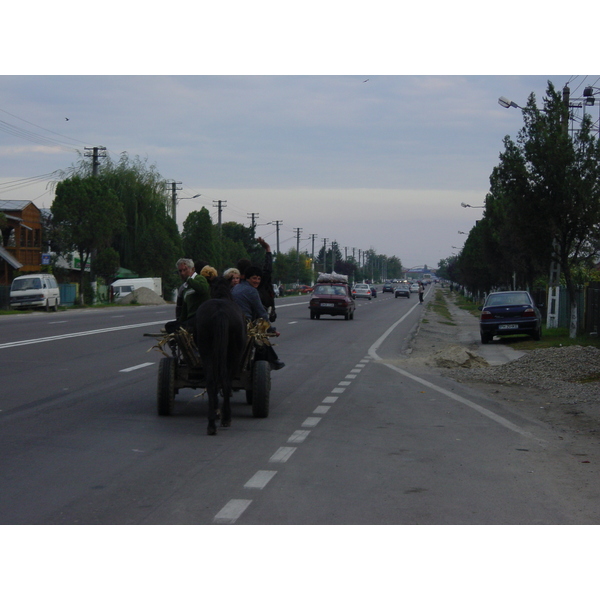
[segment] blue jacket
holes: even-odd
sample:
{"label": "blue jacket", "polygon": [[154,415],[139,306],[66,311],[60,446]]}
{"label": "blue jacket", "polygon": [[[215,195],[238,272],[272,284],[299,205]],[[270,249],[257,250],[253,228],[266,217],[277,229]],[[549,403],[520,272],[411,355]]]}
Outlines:
{"label": "blue jacket", "polygon": [[256,288],[255,288],[243,279],[241,282],[232,288],[232,296],[234,300],[240,307],[246,317],[253,321],[258,318],[262,318],[268,320],[268,315],[266,310],[261,301],[260,296]]}

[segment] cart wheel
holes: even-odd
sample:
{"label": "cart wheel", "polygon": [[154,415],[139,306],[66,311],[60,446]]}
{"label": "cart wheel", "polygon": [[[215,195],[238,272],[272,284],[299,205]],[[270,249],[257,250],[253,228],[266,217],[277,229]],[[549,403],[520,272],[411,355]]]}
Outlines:
{"label": "cart wheel", "polygon": [[270,372],[270,366],[268,362],[260,360],[255,362],[253,366],[252,379],[252,413],[254,418],[264,418],[268,417],[269,411],[269,404],[271,383]]}
{"label": "cart wheel", "polygon": [[174,409],[175,393],[175,372],[176,362],[173,357],[163,357],[159,363],[157,389],[157,407],[159,416],[166,416],[171,415]]}

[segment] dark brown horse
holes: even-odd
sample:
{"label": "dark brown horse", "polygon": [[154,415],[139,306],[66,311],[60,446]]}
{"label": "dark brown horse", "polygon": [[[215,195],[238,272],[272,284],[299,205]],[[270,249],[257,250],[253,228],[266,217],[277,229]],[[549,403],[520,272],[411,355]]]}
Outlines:
{"label": "dark brown horse", "polygon": [[211,299],[201,304],[196,313],[196,344],[202,361],[209,403],[207,435],[215,435],[217,431],[216,424],[219,390],[223,396],[223,403],[220,426],[229,427],[231,423],[230,399],[232,394],[231,381],[239,372],[246,343],[246,322],[241,310],[231,297],[229,280],[219,277],[211,283]]}

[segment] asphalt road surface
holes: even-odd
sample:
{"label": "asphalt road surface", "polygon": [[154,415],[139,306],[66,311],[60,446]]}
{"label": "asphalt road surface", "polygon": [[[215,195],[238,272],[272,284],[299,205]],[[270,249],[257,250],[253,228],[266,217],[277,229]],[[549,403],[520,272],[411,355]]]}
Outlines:
{"label": "asphalt road surface", "polygon": [[515,415],[470,389],[432,375],[405,371],[397,359],[415,330],[423,310],[414,293],[409,300],[380,293],[376,300],[358,300],[354,321],[332,316],[310,321],[306,297],[278,299],[277,352],[287,367],[272,373],[270,416],[265,419],[253,419],[243,392],[234,394],[232,426],[213,437],[206,435],[207,403],[199,390],[184,389],[178,394],[175,415],[159,417],[156,408],[157,367],[161,356],[145,333],[157,332],[162,324],[173,317],[173,307],[122,307],[0,317],[0,486],[0,524],[317,524],[583,524],[599,522],[597,503],[571,486],[569,467],[557,454],[542,424]]}

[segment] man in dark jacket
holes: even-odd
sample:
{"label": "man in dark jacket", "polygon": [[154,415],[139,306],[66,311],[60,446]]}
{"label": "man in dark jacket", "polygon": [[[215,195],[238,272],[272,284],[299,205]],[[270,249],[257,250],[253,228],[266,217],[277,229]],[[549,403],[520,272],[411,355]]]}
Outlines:
{"label": "man in dark jacket", "polygon": [[[257,267],[249,266],[244,273],[244,277],[231,291],[234,301],[239,305],[247,319],[253,321],[259,318],[268,320],[269,316],[265,308],[262,303],[258,290],[262,277],[262,271]],[[274,350],[271,346],[266,346],[266,360],[268,360],[274,370],[282,369],[285,365],[277,356]],[[270,331],[275,331],[273,327]]]}

